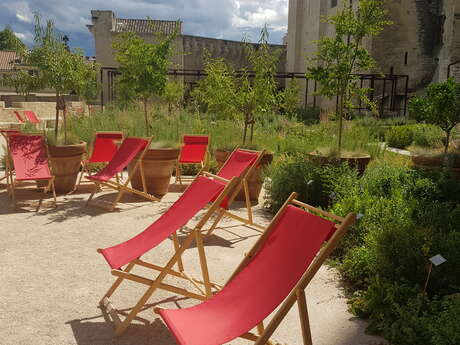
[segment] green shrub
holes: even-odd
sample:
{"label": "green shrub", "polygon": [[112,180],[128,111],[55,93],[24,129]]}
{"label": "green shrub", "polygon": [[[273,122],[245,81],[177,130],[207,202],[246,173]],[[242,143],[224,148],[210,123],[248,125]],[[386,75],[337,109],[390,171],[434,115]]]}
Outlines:
{"label": "green shrub", "polygon": [[414,137],[413,129],[409,126],[396,126],[386,131],[385,136],[386,142],[388,146],[396,148],[403,149],[412,144]]}
{"label": "green shrub", "polygon": [[412,126],[413,136],[413,144],[417,146],[429,148],[436,147],[442,147],[443,140],[444,136],[443,131],[439,127],[431,125],[425,125],[421,124]]}
{"label": "green shrub", "polygon": [[336,179],[351,180],[357,180],[357,171],[344,164],[336,164],[325,165],[309,156],[299,154],[290,156],[288,155],[283,156],[277,161],[273,162],[266,172],[269,178],[266,187],[265,204],[272,212],[276,212],[280,208],[287,198],[293,192],[297,192],[299,200],[314,206],[321,207],[327,207],[334,196],[331,187],[337,184]]}

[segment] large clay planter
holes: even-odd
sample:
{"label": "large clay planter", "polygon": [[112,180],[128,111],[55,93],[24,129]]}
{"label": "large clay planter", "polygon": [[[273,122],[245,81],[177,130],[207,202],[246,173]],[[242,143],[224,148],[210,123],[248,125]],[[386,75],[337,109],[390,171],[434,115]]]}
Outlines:
{"label": "large clay planter", "polygon": [[452,160],[454,161],[446,162],[445,159],[441,154],[439,155],[412,155],[411,158],[414,168],[434,170],[437,169],[441,169],[446,166],[446,163],[448,167],[452,173],[452,175],[456,180],[460,180],[460,157],[456,157]]}
{"label": "large clay planter", "polygon": [[50,158],[50,163],[52,172],[55,177],[54,185],[57,193],[68,193],[74,190],[79,172],[81,167],[81,162],[86,151],[86,143],[82,142],[82,143],[73,145],[53,146],[49,145],[48,150]]}
{"label": "large clay planter", "polygon": [[330,157],[324,156],[320,153],[316,152],[309,152],[309,156],[313,157],[318,160],[323,164],[327,164],[331,163],[335,161],[346,162],[351,167],[357,169],[360,175],[362,175],[366,169],[371,159],[371,156],[367,154],[363,154],[359,156],[353,157]]}
{"label": "large clay planter", "polygon": [[[265,153],[262,157],[261,161],[259,166],[254,169],[252,174],[249,175],[247,179],[250,199],[252,203],[258,203],[260,193],[262,189],[263,185],[263,168],[270,164],[273,159],[273,153]],[[216,149],[215,154],[215,158],[220,169],[223,165],[231,153],[231,151]],[[241,201],[246,201],[243,188],[242,188],[234,200]]]}
{"label": "large clay planter", "polygon": [[[160,198],[168,192],[170,180],[180,151],[179,149],[165,148],[160,149],[149,149],[144,156],[142,163],[145,176],[147,191],[150,194]],[[134,168],[139,159],[140,154],[138,154],[128,166],[128,172],[131,179],[131,183],[132,187],[143,192],[143,187],[140,172],[140,167],[133,173]]]}

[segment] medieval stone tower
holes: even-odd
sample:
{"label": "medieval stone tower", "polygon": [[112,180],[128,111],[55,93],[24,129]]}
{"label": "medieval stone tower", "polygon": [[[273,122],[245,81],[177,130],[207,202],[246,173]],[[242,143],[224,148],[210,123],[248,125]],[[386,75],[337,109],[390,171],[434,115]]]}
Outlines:
{"label": "medieval stone tower", "polygon": [[[381,72],[387,74],[408,74],[410,79],[409,91],[414,92],[424,87],[430,83],[445,80],[450,69],[450,74],[460,80],[460,63],[455,64],[460,58],[460,0],[384,0],[390,18],[394,24],[386,28],[381,35],[367,42],[367,47],[377,62],[377,70],[361,72]],[[306,72],[306,59],[314,53],[317,49],[315,41],[326,35],[333,35],[331,26],[321,22],[321,16],[335,14],[343,3],[339,0],[289,0],[289,18],[287,44],[287,72]],[[346,4],[357,5],[358,0],[345,0]]]}

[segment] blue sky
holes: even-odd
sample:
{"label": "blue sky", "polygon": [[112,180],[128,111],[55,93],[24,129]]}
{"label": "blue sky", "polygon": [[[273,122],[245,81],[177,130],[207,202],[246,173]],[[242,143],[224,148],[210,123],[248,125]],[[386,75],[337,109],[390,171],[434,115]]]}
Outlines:
{"label": "blue sky", "polygon": [[86,27],[90,22],[90,9],[113,10],[118,18],[144,18],[148,16],[154,19],[173,20],[181,19],[183,23],[183,30],[184,34],[227,39],[232,40],[240,40],[245,34],[253,41],[257,40],[261,28],[265,23],[268,25],[271,43],[281,43],[282,38],[287,31],[288,9],[288,0],[102,0],[0,0],[0,30],[6,25],[10,25],[15,33],[27,44],[31,44],[33,40],[33,13],[38,11],[44,19],[53,19],[57,28],[69,37],[71,46],[83,48],[87,55],[94,55],[94,42]]}

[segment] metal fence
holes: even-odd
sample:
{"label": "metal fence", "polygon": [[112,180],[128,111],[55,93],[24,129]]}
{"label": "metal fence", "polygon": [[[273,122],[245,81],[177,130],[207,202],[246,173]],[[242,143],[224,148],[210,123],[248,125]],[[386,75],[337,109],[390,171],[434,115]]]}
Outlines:
{"label": "metal fence", "polygon": [[[358,74],[361,88],[370,88],[368,96],[370,101],[377,103],[377,109],[380,117],[406,116],[407,112],[409,77],[408,75],[383,74]],[[305,107],[316,107],[319,103],[319,96],[315,94],[319,86],[315,80],[309,80],[304,73],[288,73],[283,72],[275,74],[275,78],[278,82],[281,88],[285,87],[286,80],[298,79],[304,94],[303,96]],[[101,104],[108,103],[116,101],[116,78],[120,73],[117,68],[102,67],[100,77],[104,84],[107,83],[106,87],[101,87]],[[196,85],[198,81],[208,75],[202,70],[170,69],[167,74],[171,76],[183,77],[187,89],[189,93]],[[371,109],[360,101],[356,100],[354,110],[362,114],[370,111]],[[238,76],[244,73],[250,78],[255,76],[254,72],[238,71],[234,73]],[[338,106],[338,97],[336,100],[336,111]]]}

